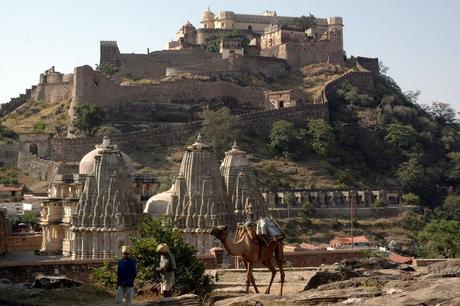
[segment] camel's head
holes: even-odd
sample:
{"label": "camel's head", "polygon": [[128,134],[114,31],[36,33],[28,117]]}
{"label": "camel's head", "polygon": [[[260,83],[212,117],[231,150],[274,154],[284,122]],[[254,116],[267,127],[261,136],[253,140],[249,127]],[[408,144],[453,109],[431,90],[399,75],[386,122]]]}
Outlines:
{"label": "camel's head", "polygon": [[222,241],[224,241],[226,238],[228,233],[228,229],[227,226],[225,226],[219,225],[221,226],[214,227],[211,229],[210,234],[214,236],[218,239]]}

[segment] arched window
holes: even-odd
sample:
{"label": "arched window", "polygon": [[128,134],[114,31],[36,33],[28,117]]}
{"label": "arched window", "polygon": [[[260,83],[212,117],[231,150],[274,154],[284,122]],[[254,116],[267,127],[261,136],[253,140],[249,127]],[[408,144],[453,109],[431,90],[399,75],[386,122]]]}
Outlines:
{"label": "arched window", "polygon": [[279,110],[280,109],[284,108],[284,102],[283,101],[279,101],[278,106]]}
{"label": "arched window", "polygon": [[252,25],[248,25],[248,28],[247,29],[251,31],[252,31]]}
{"label": "arched window", "polygon": [[29,148],[29,152],[33,155],[38,155],[38,145],[34,143],[30,144]]}

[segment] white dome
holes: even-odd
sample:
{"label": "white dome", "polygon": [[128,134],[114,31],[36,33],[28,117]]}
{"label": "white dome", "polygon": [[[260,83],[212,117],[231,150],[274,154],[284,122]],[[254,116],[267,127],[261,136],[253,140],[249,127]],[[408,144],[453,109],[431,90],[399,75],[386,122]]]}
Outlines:
{"label": "white dome", "polygon": [[[95,156],[99,155],[99,151],[106,147],[111,146],[108,138],[104,137],[103,143],[100,145],[96,145],[95,149],[87,153],[81,160],[79,166],[79,174],[87,175],[91,173],[94,167],[95,160]],[[134,173],[134,164],[131,158],[125,153],[120,151],[123,159],[127,167],[127,171],[130,175]]]}
{"label": "white dome", "polygon": [[144,213],[147,213],[154,217],[158,217],[163,215],[166,214],[167,209],[168,205],[171,201],[171,196],[174,192],[174,186],[172,186],[169,190],[155,195],[150,198],[147,202],[144,209]]}

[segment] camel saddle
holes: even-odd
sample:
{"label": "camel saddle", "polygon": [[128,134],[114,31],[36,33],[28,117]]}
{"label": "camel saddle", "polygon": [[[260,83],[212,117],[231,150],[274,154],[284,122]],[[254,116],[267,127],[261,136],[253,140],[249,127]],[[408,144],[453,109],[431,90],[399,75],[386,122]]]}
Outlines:
{"label": "camel saddle", "polygon": [[240,233],[247,233],[253,242],[260,242],[266,244],[267,246],[271,243],[281,241],[285,238],[285,234],[282,231],[279,225],[273,220],[268,217],[260,218],[255,224],[252,222],[247,222],[242,225],[238,226]]}

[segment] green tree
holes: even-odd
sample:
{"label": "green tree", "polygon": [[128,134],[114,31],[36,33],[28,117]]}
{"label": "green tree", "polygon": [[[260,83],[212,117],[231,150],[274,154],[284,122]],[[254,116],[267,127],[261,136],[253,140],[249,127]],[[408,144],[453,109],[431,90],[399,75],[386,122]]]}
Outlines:
{"label": "green tree", "polygon": [[423,178],[424,172],[424,168],[420,162],[419,157],[414,156],[410,158],[407,162],[403,162],[398,168],[396,174],[402,186],[407,189],[411,190],[419,186]]}
{"label": "green tree", "polygon": [[[209,52],[220,52],[220,44],[223,39],[228,38],[237,38],[241,40],[241,44],[243,48],[245,48],[249,45],[250,41],[248,37],[248,31],[236,30],[234,30],[230,32],[222,32],[222,33],[218,35],[214,35],[207,38],[203,47]],[[253,35],[250,35],[255,37],[256,33],[251,33]]]}
{"label": "green tree", "polygon": [[74,122],[75,127],[76,127],[85,133],[86,136],[90,137],[94,136],[99,126],[105,122],[106,112],[97,105],[91,104],[85,104],[80,106],[76,110],[76,114]]}
{"label": "green tree", "polygon": [[201,131],[207,141],[212,145],[214,150],[219,158],[223,157],[226,150],[228,150],[233,142],[241,137],[241,122],[239,117],[232,115],[228,108],[224,107],[215,111],[211,110],[205,110],[203,113],[203,123]]}
{"label": "green tree", "polygon": [[408,149],[415,141],[417,134],[413,127],[409,125],[405,125],[397,123],[392,123],[387,126],[386,129],[385,141],[401,149]]}
{"label": "green tree", "polygon": [[442,207],[438,208],[437,207],[436,214],[437,216],[444,219],[460,221],[460,195],[449,194],[445,199],[444,199]]}
{"label": "green tree", "polygon": [[360,93],[359,89],[355,86],[348,82],[345,82],[340,89],[337,90],[337,94],[347,102],[352,105],[359,106],[371,106],[375,105],[375,102],[369,95]]}
{"label": "green tree", "polygon": [[323,156],[327,156],[331,155],[333,149],[335,144],[335,137],[333,132],[333,128],[323,119],[313,119],[309,121],[307,133],[310,139],[310,143],[313,151]]}
{"label": "green tree", "polygon": [[293,22],[296,27],[300,28],[305,31],[306,30],[310,28],[314,28],[316,25],[316,19],[314,15],[310,14],[309,15],[309,16],[302,15],[302,16],[298,18],[296,17]]}
{"label": "green tree", "polygon": [[25,223],[31,226],[37,224],[38,219],[36,213],[32,211],[24,211],[23,214],[19,215],[18,218],[18,223]]}
{"label": "green tree", "polygon": [[281,156],[287,158],[292,158],[296,156],[298,152],[299,146],[299,142],[297,130],[295,128],[293,123],[285,120],[277,121],[273,124],[269,138],[269,147],[277,156]]}
{"label": "green tree", "polygon": [[32,132],[37,133],[44,132],[46,127],[46,123],[45,123],[41,121],[37,122],[33,125]]}
{"label": "green tree", "polygon": [[460,152],[451,152],[447,155],[450,161],[448,173],[449,180],[450,179],[458,182],[460,179]]}
{"label": "green tree", "polygon": [[454,109],[450,106],[450,104],[437,101],[432,103],[431,107],[428,108],[428,110],[435,119],[439,122],[443,124],[447,124],[452,123],[454,122],[456,117],[456,113]]}
{"label": "green tree", "polygon": [[417,254],[422,257],[436,257],[440,254],[446,258],[456,258],[460,253],[460,221],[448,220],[440,219],[442,220],[434,220],[425,226],[422,232],[420,232],[417,238],[418,242],[417,250]]}
{"label": "green tree", "polygon": [[96,70],[100,72],[107,77],[111,77],[115,74],[119,72],[119,67],[109,64],[104,63],[99,65],[96,64]]}
{"label": "green tree", "polygon": [[[159,266],[159,256],[156,252],[156,247],[161,243],[167,243],[171,252],[175,259],[177,268],[176,273],[176,288],[181,294],[192,293],[199,295],[203,297],[212,290],[213,285],[209,276],[204,274],[204,265],[196,256],[196,250],[182,239],[180,231],[175,226],[174,222],[170,217],[166,216],[155,220],[148,216],[144,215],[139,222],[137,229],[134,235],[130,237],[132,243],[131,254],[136,260],[137,264],[138,274],[136,280],[136,285],[141,285],[146,282],[157,283],[161,280],[161,274],[155,268]],[[96,269],[92,276],[100,283],[108,287],[113,287],[116,267],[108,265],[104,265],[103,267]]]}
{"label": "green tree", "polygon": [[419,205],[420,203],[420,197],[417,195],[413,193],[410,192],[403,195],[403,198],[408,205]]}

